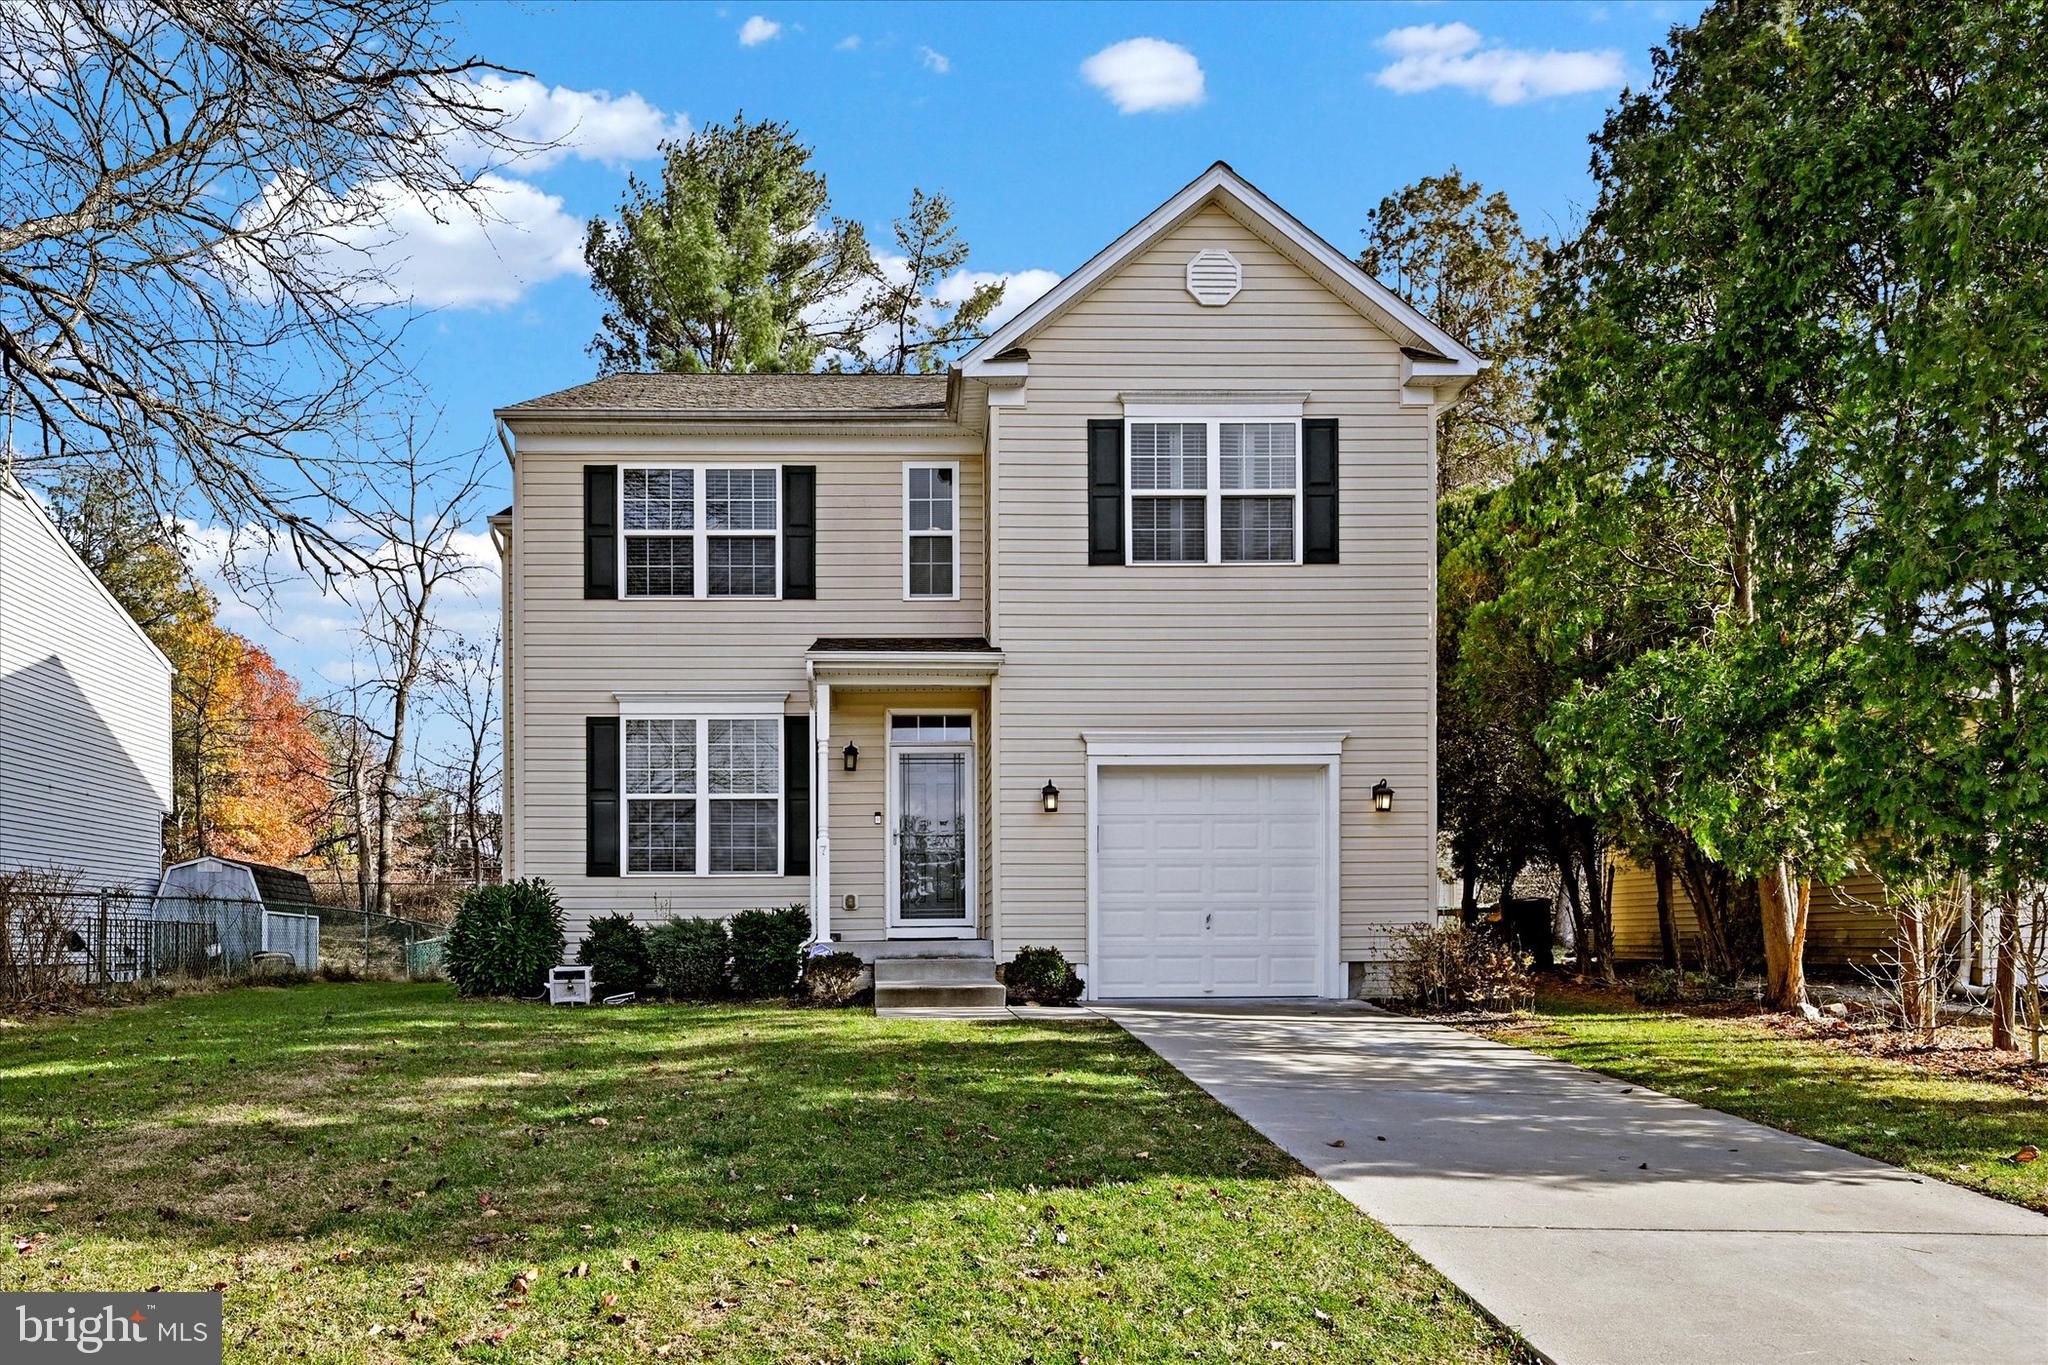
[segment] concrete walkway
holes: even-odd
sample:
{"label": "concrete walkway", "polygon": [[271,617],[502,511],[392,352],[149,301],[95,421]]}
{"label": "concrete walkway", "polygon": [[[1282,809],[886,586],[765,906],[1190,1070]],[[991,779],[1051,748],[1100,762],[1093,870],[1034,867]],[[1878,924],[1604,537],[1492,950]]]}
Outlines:
{"label": "concrete walkway", "polygon": [[1667,1362],[2048,1362],[2048,1217],[1457,1030],[1350,1006],[1224,1005],[1105,1007],[1103,1011],[1392,1231],[1553,1362],[1663,1365]]}

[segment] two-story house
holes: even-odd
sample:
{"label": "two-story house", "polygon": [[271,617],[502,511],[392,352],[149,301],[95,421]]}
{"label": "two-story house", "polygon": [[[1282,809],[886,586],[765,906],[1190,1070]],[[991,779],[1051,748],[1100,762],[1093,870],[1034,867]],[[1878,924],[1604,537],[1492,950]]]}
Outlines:
{"label": "two-story house", "polygon": [[1427,919],[1434,901],[1434,419],[1481,368],[1479,359],[1220,162],[939,375],[618,375],[502,408],[516,499],[493,523],[506,558],[508,873],[549,879],[576,920],[620,910],[651,920],[805,901],[821,937],[882,961],[937,952],[1003,960],[1025,945],[1057,945],[1080,967],[1092,998],[1347,995],[1367,984],[1391,927]]}

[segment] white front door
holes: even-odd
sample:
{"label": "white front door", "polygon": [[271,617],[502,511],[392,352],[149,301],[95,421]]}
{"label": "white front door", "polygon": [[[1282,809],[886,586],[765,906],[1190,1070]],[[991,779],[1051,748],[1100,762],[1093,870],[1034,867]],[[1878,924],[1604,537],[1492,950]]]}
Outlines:
{"label": "white front door", "polygon": [[890,937],[970,937],[977,927],[975,909],[975,773],[970,718],[964,715],[891,713],[890,724],[890,787],[887,825],[888,921]]}
{"label": "white front door", "polygon": [[1099,771],[1095,961],[1091,989],[1096,998],[1240,996],[1319,996],[1325,992],[1329,879],[1327,769],[1317,767],[1261,766],[1177,766],[1173,767],[1104,767]]}

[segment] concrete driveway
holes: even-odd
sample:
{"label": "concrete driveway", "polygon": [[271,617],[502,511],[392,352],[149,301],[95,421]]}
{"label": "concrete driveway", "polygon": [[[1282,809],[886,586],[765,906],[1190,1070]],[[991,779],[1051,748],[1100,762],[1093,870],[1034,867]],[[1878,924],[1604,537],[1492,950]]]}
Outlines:
{"label": "concrete driveway", "polygon": [[1209,1003],[1100,1009],[1392,1231],[1553,1362],[1660,1365],[1664,1362],[2041,1362],[2048,1359],[2048,1218],[1925,1177],[1445,1027],[1349,1006],[1227,1005]]}

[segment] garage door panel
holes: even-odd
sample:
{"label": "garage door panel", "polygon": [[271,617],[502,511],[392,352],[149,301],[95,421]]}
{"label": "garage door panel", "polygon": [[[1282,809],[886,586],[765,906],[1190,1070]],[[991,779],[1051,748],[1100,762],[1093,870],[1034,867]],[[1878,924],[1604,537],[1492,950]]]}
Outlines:
{"label": "garage door panel", "polygon": [[1325,775],[1321,768],[1223,766],[1101,769],[1098,778],[1095,994],[1105,997],[1321,994],[1324,983],[1327,871]]}

